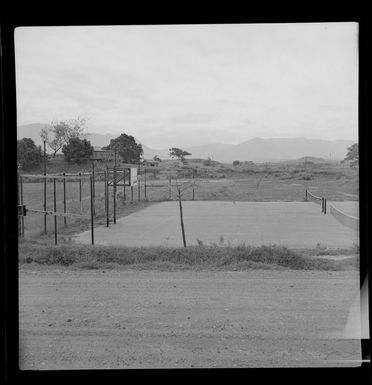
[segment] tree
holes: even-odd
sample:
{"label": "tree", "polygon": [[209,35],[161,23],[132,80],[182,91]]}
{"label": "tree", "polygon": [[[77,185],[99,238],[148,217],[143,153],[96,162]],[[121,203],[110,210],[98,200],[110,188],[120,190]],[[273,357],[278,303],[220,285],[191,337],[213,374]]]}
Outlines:
{"label": "tree", "polygon": [[345,158],[342,162],[343,163],[347,161],[350,161],[350,167],[357,167],[359,162],[358,143],[356,143],[351,146],[347,148],[347,154]]}
{"label": "tree", "polygon": [[48,145],[53,151],[53,157],[55,157],[57,153],[63,146],[68,144],[70,138],[82,138],[85,127],[86,120],[79,117],[76,119],[72,119],[67,121],[53,122],[52,123],[50,128],[45,127],[41,130],[40,135],[43,141],[45,141]]}
{"label": "tree", "polygon": [[180,216],[181,230],[183,242],[183,244],[185,248],[187,247],[186,240],[184,225],[183,216],[183,212],[182,199],[187,192],[192,188],[195,188],[196,184],[194,181],[192,182],[179,183],[177,179],[176,178],[176,183],[175,187],[176,191],[176,195],[179,203]]}
{"label": "tree", "polygon": [[161,162],[161,160],[156,154],[153,158],[153,160],[157,162]]}
{"label": "tree", "polygon": [[23,170],[29,169],[38,165],[42,163],[43,157],[41,146],[36,146],[33,140],[29,138],[24,138],[17,141],[17,159],[20,166]]}
{"label": "tree", "polygon": [[238,160],[234,160],[233,162],[233,166],[238,166],[242,163]]}
{"label": "tree", "polygon": [[77,137],[69,138],[69,142],[62,147],[62,151],[64,155],[66,161],[72,163],[82,163],[88,160],[92,156],[93,152],[93,148],[88,140],[84,139],[83,140]]}
{"label": "tree", "polygon": [[111,140],[109,145],[102,149],[109,150],[116,150],[121,157],[124,162],[137,164],[141,161],[143,153],[142,144],[137,144],[133,136],[130,136],[124,133],[116,138]]}
{"label": "tree", "polygon": [[169,150],[169,154],[171,157],[179,159],[184,165],[185,163],[185,156],[192,155],[192,154],[186,151],[179,148],[170,148]]}

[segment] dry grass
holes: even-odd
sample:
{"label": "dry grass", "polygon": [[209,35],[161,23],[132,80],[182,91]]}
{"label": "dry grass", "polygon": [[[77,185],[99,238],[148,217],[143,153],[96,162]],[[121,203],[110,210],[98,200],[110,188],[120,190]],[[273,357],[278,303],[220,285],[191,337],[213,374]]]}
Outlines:
{"label": "dry grass", "polygon": [[50,246],[28,243],[21,243],[19,250],[19,264],[32,263],[47,265],[74,266],[86,269],[92,269],[122,266],[128,267],[175,270],[184,269],[214,269],[241,270],[261,268],[283,268],[301,270],[340,270],[348,268],[357,268],[357,257],[344,261],[334,261],[321,258],[310,257],[284,247],[273,245],[266,245],[258,247],[243,245],[233,247],[229,246],[196,246],[185,248],[143,247],[128,247],[66,245]]}

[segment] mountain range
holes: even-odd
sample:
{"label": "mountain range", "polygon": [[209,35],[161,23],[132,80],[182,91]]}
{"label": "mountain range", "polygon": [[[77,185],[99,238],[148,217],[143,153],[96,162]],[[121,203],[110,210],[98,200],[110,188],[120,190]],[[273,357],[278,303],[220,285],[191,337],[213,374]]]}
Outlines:
{"label": "mountain range", "polygon": [[[189,158],[209,158],[222,162],[231,162],[235,160],[243,161],[264,162],[270,162],[292,160],[304,157],[312,157],[336,160],[341,160],[345,158],[348,149],[355,141],[349,140],[332,140],[300,138],[271,138],[267,139],[259,138],[254,138],[238,144],[231,144],[217,143],[202,145],[185,147],[181,148],[192,154]],[[35,124],[19,125],[17,131],[19,140],[24,137],[33,139],[37,145],[41,145],[40,130],[44,127],[49,125],[44,124],[34,123]],[[88,133],[84,136],[90,141],[93,146],[102,147],[108,145],[111,139],[117,138],[118,134],[106,134]],[[142,145],[145,159],[151,159],[156,155],[163,159],[168,158],[169,149],[153,149],[147,146],[136,138],[136,141]]]}

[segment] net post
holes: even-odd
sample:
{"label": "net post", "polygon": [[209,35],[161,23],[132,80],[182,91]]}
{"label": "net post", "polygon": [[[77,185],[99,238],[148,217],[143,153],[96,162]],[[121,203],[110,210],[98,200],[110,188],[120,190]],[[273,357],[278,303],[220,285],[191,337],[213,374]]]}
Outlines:
{"label": "net post", "polygon": [[[54,206],[54,212],[55,214],[57,210],[56,195],[56,178],[53,178],[53,188]],[[54,215],[54,225],[55,241],[55,245],[57,245],[57,217],[58,216]]]}
{"label": "net post", "polygon": [[91,244],[94,245],[94,200],[93,202],[94,194],[94,178],[92,174],[90,177],[90,192],[91,208],[90,212],[91,216]]}
{"label": "net post", "polygon": [[[63,212],[65,213],[67,212],[66,201],[66,174],[64,171],[63,175],[64,179],[63,177]],[[68,217],[64,216],[64,226],[66,226],[67,222],[67,218]]]}

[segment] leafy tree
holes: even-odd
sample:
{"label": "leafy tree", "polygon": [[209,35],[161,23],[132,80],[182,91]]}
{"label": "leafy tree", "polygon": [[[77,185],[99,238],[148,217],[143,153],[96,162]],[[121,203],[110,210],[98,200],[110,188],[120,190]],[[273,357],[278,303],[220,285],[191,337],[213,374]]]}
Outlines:
{"label": "leafy tree", "polygon": [[124,162],[129,163],[133,163],[137,164],[141,162],[142,157],[143,153],[142,144],[137,144],[133,136],[130,136],[124,133],[118,137],[114,139],[110,140],[110,144],[102,149],[109,150],[116,150],[121,157]]}
{"label": "leafy tree", "polygon": [[93,152],[93,148],[88,140],[84,139],[83,140],[77,137],[69,138],[69,142],[62,147],[62,151],[64,155],[66,161],[72,163],[82,163],[88,160],[92,156]]}
{"label": "leafy tree", "polygon": [[53,151],[53,157],[55,157],[57,153],[63,146],[68,144],[70,138],[82,138],[85,127],[86,120],[79,117],[76,119],[72,119],[67,121],[53,122],[52,123],[50,128],[45,127],[40,131],[40,136],[48,145]]}
{"label": "leafy tree", "polygon": [[342,162],[342,163],[346,161],[350,161],[350,167],[357,167],[359,162],[358,143],[356,143],[351,146],[347,148],[347,154],[345,158]]}
{"label": "leafy tree", "polygon": [[238,160],[234,160],[233,162],[233,166],[238,166],[242,163]]}
{"label": "leafy tree", "polygon": [[29,169],[33,167],[37,166],[41,163],[43,159],[43,155],[42,151],[41,146],[36,146],[33,140],[29,138],[24,138],[17,141],[17,157],[18,163],[23,170]]}
{"label": "leafy tree", "polygon": [[179,148],[170,148],[169,150],[169,154],[172,158],[176,158],[180,160],[183,163],[185,163],[185,156],[192,155],[192,154],[186,151]]}

